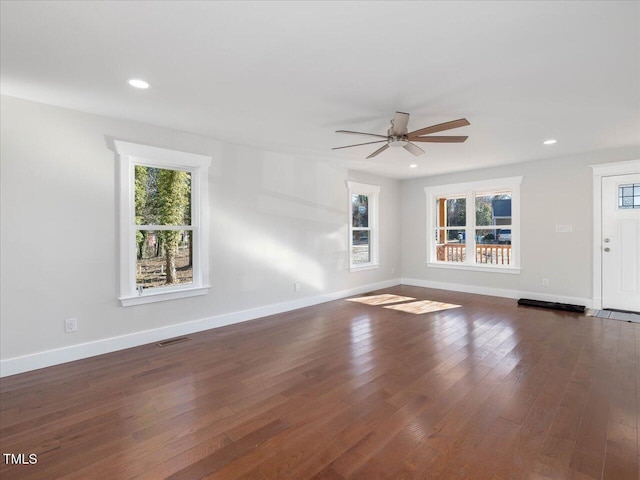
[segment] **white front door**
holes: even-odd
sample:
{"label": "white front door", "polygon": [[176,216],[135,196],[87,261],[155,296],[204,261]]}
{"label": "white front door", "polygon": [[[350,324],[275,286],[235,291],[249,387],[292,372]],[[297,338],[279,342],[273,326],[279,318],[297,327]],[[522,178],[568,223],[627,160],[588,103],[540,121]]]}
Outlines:
{"label": "white front door", "polygon": [[602,178],[602,307],[640,312],[640,174],[617,175]]}

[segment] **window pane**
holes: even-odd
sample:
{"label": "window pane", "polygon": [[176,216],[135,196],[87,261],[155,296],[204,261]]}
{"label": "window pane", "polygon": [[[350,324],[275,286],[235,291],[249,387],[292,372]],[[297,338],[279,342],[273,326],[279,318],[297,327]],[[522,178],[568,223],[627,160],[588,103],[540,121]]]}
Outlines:
{"label": "window pane", "polygon": [[466,234],[465,230],[455,229],[451,229],[446,231],[446,235],[447,243],[466,243]]}
{"label": "window pane", "polygon": [[183,171],[157,168],[135,165],[135,220],[137,225],[191,225],[191,173]]}
{"label": "window pane", "polygon": [[475,238],[477,244],[497,244],[498,229],[477,229]]}
{"label": "window pane", "polygon": [[370,233],[369,230],[352,231],[352,264],[356,265],[360,264],[371,263]]}
{"label": "window pane", "polygon": [[476,244],[475,263],[502,265],[512,265],[511,253],[512,251],[511,244],[511,229],[476,229]]}
{"label": "window pane", "polygon": [[353,194],[352,197],[352,227],[368,227],[368,216],[369,212],[368,205],[368,195],[357,195]]}
{"label": "window pane", "polygon": [[466,226],[466,198],[450,198],[446,200],[446,226]]}
{"label": "window pane", "polygon": [[437,260],[449,262],[464,262],[466,258],[466,238],[465,230],[457,229],[452,229],[448,230],[442,229],[437,229],[436,234],[436,252]]}
{"label": "window pane", "polygon": [[466,231],[462,229],[436,229],[435,234],[436,243],[466,243]]}
{"label": "window pane", "polygon": [[179,230],[159,231],[145,231],[137,230],[136,235],[137,256],[136,275],[136,285],[145,289],[182,284],[193,284],[193,251],[190,231]]}
{"label": "window pane", "polygon": [[501,225],[510,225],[512,221],[511,206],[511,192],[507,191],[503,192],[485,192],[476,195],[476,225],[480,226]]}
{"label": "window pane", "polygon": [[475,239],[477,244],[511,244],[512,235],[512,231],[510,226],[505,226],[501,228],[489,229],[477,229],[476,232]]}

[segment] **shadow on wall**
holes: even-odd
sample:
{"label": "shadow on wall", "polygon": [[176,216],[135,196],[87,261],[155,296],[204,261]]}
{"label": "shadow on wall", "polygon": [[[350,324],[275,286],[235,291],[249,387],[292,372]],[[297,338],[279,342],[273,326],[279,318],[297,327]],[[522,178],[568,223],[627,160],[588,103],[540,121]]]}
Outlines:
{"label": "shadow on wall", "polygon": [[319,291],[323,291],[326,287],[325,272],[321,265],[315,260],[303,254],[270,235],[260,229],[240,221],[221,211],[216,211],[215,216],[215,221],[220,230],[226,232],[233,232],[233,235],[223,235],[219,237],[227,247],[241,257],[247,258],[256,263],[264,265],[276,271],[296,278],[303,274],[305,284]]}

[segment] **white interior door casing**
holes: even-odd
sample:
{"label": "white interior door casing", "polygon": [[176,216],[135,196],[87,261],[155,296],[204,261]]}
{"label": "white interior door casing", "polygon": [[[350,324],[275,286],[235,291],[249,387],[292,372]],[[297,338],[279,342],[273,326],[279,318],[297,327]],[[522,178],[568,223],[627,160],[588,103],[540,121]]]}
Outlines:
{"label": "white interior door casing", "polygon": [[619,207],[620,187],[631,185],[640,185],[640,174],[626,174],[628,175],[602,176],[602,237],[601,241],[602,259],[602,308],[609,308],[640,312],[640,208],[623,208]]}

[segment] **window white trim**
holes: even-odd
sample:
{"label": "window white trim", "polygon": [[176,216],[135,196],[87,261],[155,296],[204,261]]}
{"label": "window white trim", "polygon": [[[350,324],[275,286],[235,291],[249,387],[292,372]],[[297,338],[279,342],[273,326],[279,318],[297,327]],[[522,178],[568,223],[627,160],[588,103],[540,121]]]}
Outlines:
{"label": "window white trim", "polygon": [[518,274],[521,272],[520,268],[509,266],[489,265],[477,264],[444,262],[440,261],[436,261],[432,262],[427,262],[428,267],[456,270],[477,271],[493,273]]}
{"label": "window white trim", "polygon": [[[379,198],[380,186],[349,181],[347,181],[348,195],[348,223],[349,227],[348,231],[349,259],[349,268],[351,272],[369,270],[374,269],[379,267]],[[370,231],[370,262],[361,264],[353,265],[352,252],[353,227],[352,224],[352,195],[359,194],[368,195],[368,223]]]}
{"label": "window white trim", "polygon": [[[209,289],[209,269],[208,246],[209,225],[208,170],[212,157],[114,140],[118,156],[119,182],[119,200],[120,294],[119,299],[123,306],[128,306],[207,294]],[[135,273],[136,257],[135,230],[140,227],[135,224],[134,180],[135,176],[135,165],[145,165],[191,172],[191,192],[192,224],[189,228],[193,236],[193,284],[157,288],[139,293],[136,289]]]}
{"label": "window white trim", "polygon": [[[523,176],[496,179],[434,186],[425,187],[427,214],[426,249],[427,247],[426,258],[428,267],[463,270],[516,274],[520,274],[520,187]],[[475,255],[466,255],[466,261],[457,263],[438,261],[435,254],[435,240],[433,232],[436,228],[436,221],[435,202],[437,197],[459,194],[467,199],[467,220],[465,228],[466,238],[470,240],[469,244],[475,248],[475,215],[468,212],[475,212],[475,198],[477,193],[503,189],[507,189],[511,191],[511,197],[512,219],[511,224],[512,238],[511,242],[512,254],[512,264],[508,266],[491,265],[475,263]]]}

